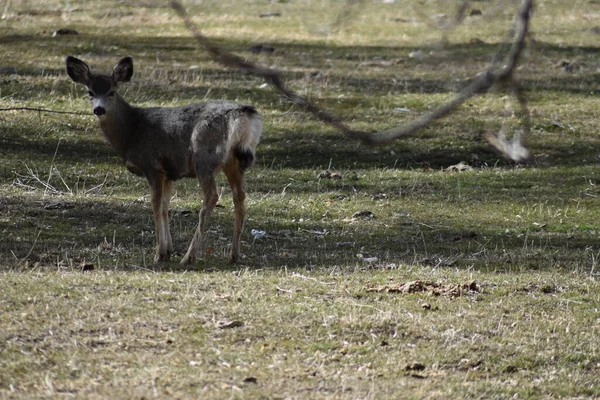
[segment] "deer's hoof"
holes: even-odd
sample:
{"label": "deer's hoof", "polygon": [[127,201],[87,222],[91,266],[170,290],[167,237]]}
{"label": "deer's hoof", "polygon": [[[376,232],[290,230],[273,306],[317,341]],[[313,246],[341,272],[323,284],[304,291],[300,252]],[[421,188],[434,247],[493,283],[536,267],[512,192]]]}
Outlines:
{"label": "deer's hoof", "polygon": [[180,262],[181,265],[189,265],[194,264],[196,260],[195,257],[190,256],[186,255],[187,256],[184,256]]}
{"label": "deer's hoof", "polygon": [[154,260],[155,263],[164,262],[170,261],[169,260],[170,256],[169,253],[166,253],[162,254],[157,252],[155,255]]}

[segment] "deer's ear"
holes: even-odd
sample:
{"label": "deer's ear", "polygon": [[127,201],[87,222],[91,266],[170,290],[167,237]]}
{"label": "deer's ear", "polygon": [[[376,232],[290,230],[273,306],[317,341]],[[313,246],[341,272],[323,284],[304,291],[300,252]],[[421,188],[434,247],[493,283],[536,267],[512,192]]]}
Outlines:
{"label": "deer's ear", "polygon": [[129,82],[133,74],[133,63],[132,58],[129,56],[122,59],[114,66],[112,74],[112,78],[114,83]]}
{"label": "deer's ear", "polygon": [[71,79],[75,82],[80,83],[86,86],[89,86],[91,79],[91,73],[88,65],[84,62],[72,56],[67,56],[66,61],[66,66],[67,72]]}

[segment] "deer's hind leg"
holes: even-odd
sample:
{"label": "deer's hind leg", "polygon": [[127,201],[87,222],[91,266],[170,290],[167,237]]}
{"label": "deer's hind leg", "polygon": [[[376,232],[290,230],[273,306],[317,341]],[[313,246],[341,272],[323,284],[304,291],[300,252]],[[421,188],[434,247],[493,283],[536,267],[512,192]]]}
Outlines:
{"label": "deer's hind leg", "polygon": [[169,244],[169,235],[168,216],[165,221],[165,214],[168,214],[168,204],[165,211],[165,194],[168,198],[170,195],[170,185],[166,185],[169,192],[165,193],[165,188],[166,177],[159,173],[147,175],[147,177],[151,190],[151,199],[156,232],[156,236],[157,244],[154,262],[169,261],[169,254],[168,250]]}
{"label": "deer's hind leg", "polygon": [[181,264],[191,264],[195,262],[198,250],[204,233],[205,233],[208,221],[216,206],[218,200],[217,185],[216,187],[215,177],[218,167],[218,163],[209,163],[210,156],[206,157],[197,157],[195,165],[198,179],[201,186],[204,197],[202,209],[199,214],[199,222],[189,246],[187,252],[181,261]]}
{"label": "deer's hind leg", "polygon": [[227,178],[232,191],[232,194],[234,206],[234,218],[233,235],[229,261],[231,263],[236,263],[239,261],[240,253],[240,239],[245,217],[245,207],[244,203],[245,197],[245,193],[243,187],[243,173],[240,167],[238,159],[234,157],[228,164],[224,166],[223,170]]}
{"label": "deer's hind leg", "polygon": [[161,210],[162,214],[162,219],[163,229],[166,233],[165,235],[167,243],[167,252],[169,255],[173,253],[174,250],[172,241],[172,237],[170,231],[169,216],[169,212],[171,196],[172,181],[164,178],[163,185],[162,208]]}

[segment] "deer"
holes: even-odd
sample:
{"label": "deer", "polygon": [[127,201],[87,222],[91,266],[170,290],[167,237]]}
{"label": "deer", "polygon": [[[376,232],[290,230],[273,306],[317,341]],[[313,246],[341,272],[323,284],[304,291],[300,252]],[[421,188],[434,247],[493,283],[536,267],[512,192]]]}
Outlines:
{"label": "deer", "polygon": [[240,259],[240,241],[245,215],[244,172],[253,164],[263,127],[261,116],[254,107],[225,100],[214,100],[177,107],[157,107],[143,108],[130,105],[117,91],[119,85],[130,81],[133,75],[133,61],[131,56],[124,57],[115,64],[110,74],[95,74],[84,61],[72,56],[66,56],[66,69],[68,76],[76,83],[84,85],[87,89],[93,112],[99,124],[102,135],[123,160],[127,169],[134,174],[147,179],[151,194],[151,202],[156,233],[155,263],[168,261],[174,251],[170,228],[169,217],[172,183],[182,178],[197,178],[204,196],[198,223],[187,251],[181,260],[181,264],[192,264],[196,262],[199,247],[206,230],[208,221],[216,206],[219,198],[215,179],[219,172],[223,171],[232,190],[234,209],[233,235],[229,257],[229,263],[237,263]]}

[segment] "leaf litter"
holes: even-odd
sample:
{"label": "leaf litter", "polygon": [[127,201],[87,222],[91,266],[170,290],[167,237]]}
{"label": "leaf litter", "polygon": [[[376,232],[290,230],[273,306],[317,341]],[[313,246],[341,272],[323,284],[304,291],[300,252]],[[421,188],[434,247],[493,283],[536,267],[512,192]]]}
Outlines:
{"label": "leaf litter", "polygon": [[424,293],[435,296],[446,296],[452,298],[460,297],[468,293],[479,292],[479,289],[475,281],[471,280],[460,284],[446,284],[425,280],[416,280],[402,283],[389,284],[365,288],[367,292],[409,294]]}

